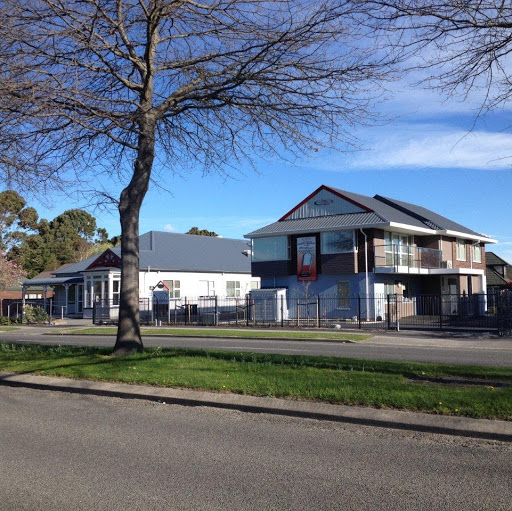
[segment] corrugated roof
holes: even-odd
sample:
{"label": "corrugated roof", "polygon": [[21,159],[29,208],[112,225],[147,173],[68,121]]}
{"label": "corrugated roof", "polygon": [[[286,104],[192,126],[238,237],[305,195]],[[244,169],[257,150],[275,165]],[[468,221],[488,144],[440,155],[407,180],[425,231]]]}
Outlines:
{"label": "corrugated roof", "polygon": [[287,220],[279,221],[247,234],[246,237],[258,237],[266,235],[288,234],[292,233],[301,232],[328,230],[339,228],[364,228],[382,225],[386,223],[380,216],[374,213],[353,213],[351,214],[326,216],[292,220]]}
{"label": "corrugated roof", "polygon": [[[140,270],[156,270],[167,271],[227,273],[251,273],[249,252],[251,248],[250,243],[244,240],[240,240],[154,231],[139,236],[140,264]],[[85,271],[102,254],[96,254],[84,260],[51,272],[59,279],[64,279],[68,276]],[[121,246],[110,249],[117,255],[121,256]],[[60,283],[55,280],[51,280],[55,283]]]}
{"label": "corrugated roof", "polygon": [[162,232],[156,231],[151,231],[140,236],[140,269],[152,269],[191,272],[212,272],[251,273],[251,262],[248,256],[251,247],[248,241],[223,238]]}
{"label": "corrugated roof", "polygon": [[245,235],[248,238],[270,235],[286,234],[301,232],[324,230],[335,228],[383,227],[392,223],[403,224],[412,228],[429,229],[433,231],[455,231],[460,233],[483,238],[487,237],[433,212],[423,207],[377,195],[371,197],[323,185],[320,189],[330,190],[334,193],[344,197],[370,210],[370,213],[356,213],[318,217],[296,220],[281,220]]}

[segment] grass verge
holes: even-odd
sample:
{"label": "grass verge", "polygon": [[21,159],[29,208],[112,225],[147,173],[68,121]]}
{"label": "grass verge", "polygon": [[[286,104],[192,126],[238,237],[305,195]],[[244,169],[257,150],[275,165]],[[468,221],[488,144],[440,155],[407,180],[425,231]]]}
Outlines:
{"label": "grass verge", "polygon": [[[154,328],[142,327],[142,336],[198,337],[217,337],[240,338],[277,339],[299,339],[355,341],[361,341],[373,337],[370,335],[356,333],[336,332],[277,331],[234,329],[189,328]],[[115,335],[118,329],[114,327],[96,327],[92,328],[74,329],[61,331],[64,334],[95,335]]]}
{"label": "grass verge", "polygon": [[[512,382],[512,368],[501,368],[414,363],[367,361],[343,358],[241,353],[183,349],[146,349],[145,353],[122,358],[111,356],[109,348],[63,346],[0,344],[0,371],[27,373],[73,378],[209,390],[260,396],[272,396],[293,399],[305,399],[342,404],[352,404],[482,418],[493,418],[512,420],[512,387],[495,388],[493,381]],[[417,378],[476,378],[489,382],[480,386],[457,384],[443,385],[412,382]]]}
{"label": "grass verge", "polygon": [[18,328],[13,326],[0,326],[0,332],[5,331],[9,331],[18,330]]}

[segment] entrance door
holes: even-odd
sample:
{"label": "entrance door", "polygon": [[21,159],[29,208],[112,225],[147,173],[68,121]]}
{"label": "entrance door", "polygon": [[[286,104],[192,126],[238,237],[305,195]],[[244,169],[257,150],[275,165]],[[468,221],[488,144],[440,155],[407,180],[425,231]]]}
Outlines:
{"label": "entrance door", "polygon": [[453,278],[448,278],[448,284],[450,299],[450,309],[449,313],[454,315],[458,313],[458,299],[457,280]]}

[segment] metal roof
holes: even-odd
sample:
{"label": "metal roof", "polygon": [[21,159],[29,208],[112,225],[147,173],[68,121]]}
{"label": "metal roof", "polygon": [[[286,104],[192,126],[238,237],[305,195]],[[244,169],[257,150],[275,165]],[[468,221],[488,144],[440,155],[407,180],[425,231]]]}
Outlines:
{"label": "metal roof", "polygon": [[31,286],[29,287],[38,286],[48,285],[52,286],[55,285],[59,285],[79,283],[83,283],[83,277],[48,277],[46,278],[39,278],[25,280],[23,283],[23,286]]}
{"label": "metal roof", "polygon": [[143,269],[191,272],[199,272],[251,273],[251,261],[249,256],[250,244],[246,241],[216,237],[171,233],[156,231],[151,231],[139,237],[140,259],[140,268]]}
{"label": "metal roof", "polygon": [[313,231],[329,230],[335,228],[354,229],[368,227],[378,227],[382,228],[386,226],[393,228],[393,224],[401,224],[402,229],[410,226],[411,230],[423,229],[426,234],[430,230],[433,235],[438,231],[451,231],[465,235],[481,238],[490,242],[495,242],[488,237],[478,233],[423,207],[377,195],[371,197],[323,185],[318,190],[329,190],[339,197],[343,197],[366,208],[372,212],[364,213],[354,213],[306,218],[298,220],[291,220],[286,218],[245,235],[248,238]]}
{"label": "metal roof", "polygon": [[365,228],[386,225],[386,222],[378,215],[374,213],[351,213],[353,214],[338,215],[317,217],[293,220],[287,220],[279,221],[247,234],[246,237],[255,238],[271,235],[288,234],[299,232],[316,232],[335,229],[358,228]]}

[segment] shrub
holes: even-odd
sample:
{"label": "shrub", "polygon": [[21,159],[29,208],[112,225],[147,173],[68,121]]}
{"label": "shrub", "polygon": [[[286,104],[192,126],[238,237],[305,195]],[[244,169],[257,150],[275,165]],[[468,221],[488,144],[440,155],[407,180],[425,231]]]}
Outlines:
{"label": "shrub", "polygon": [[43,309],[39,307],[35,307],[29,305],[25,306],[24,316],[28,324],[29,323],[42,323],[48,321],[48,315]]}

